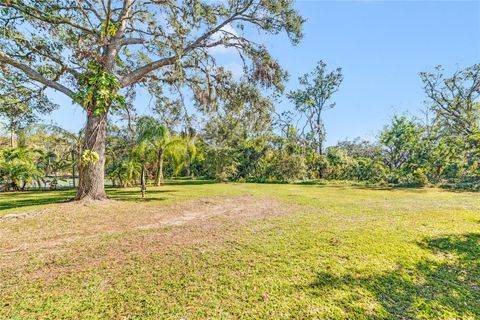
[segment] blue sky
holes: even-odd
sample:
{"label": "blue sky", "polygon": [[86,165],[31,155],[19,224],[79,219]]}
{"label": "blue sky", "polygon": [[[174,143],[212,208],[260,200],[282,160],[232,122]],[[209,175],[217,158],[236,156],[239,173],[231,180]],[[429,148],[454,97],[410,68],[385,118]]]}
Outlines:
{"label": "blue sky", "polygon": [[[418,72],[432,70],[437,64],[442,64],[448,73],[480,62],[480,1],[461,2],[457,1],[307,1],[298,1],[296,7],[307,20],[304,27],[305,38],[297,47],[290,46],[285,36],[268,37],[255,35],[257,41],[264,42],[283,67],[288,70],[291,77],[286,89],[297,89],[297,77],[310,71],[321,58],[332,68],[343,67],[344,81],[334,100],[337,104],[336,108],[326,111],[324,118],[327,135],[327,145],[331,145],[342,139],[360,137],[372,140],[381,128],[388,122],[392,115],[405,113],[419,115],[425,100]],[[78,131],[85,123],[83,111],[58,94],[53,94],[62,107],[44,119],[57,123],[70,130]],[[235,69],[238,61],[227,53],[223,60]],[[275,107],[280,111],[291,108],[290,103],[285,99]],[[137,107],[141,114],[145,112],[146,99],[139,99]]]}

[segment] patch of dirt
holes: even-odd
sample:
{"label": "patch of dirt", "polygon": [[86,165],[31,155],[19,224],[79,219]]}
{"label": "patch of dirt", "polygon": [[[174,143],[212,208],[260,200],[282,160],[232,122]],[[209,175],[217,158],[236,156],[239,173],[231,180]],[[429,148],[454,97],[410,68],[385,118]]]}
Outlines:
{"label": "patch of dirt", "polygon": [[[28,278],[51,278],[60,273],[97,266],[101,263],[121,263],[133,255],[147,256],[153,254],[165,254],[169,249],[194,245],[213,247],[230,237],[238,227],[253,220],[289,212],[287,205],[271,198],[257,198],[250,195],[231,198],[211,198],[195,200],[179,204],[166,206],[159,203],[143,203],[112,201],[102,204],[88,205],[72,203],[61,204],[32,219],[15,219],[3,221],[0,225],[0,275],[28,276]],[[31,268],[33,262],[35,267]]]}
{"label": "patch of dirt", "polygon": [[0,216],[0,220],[13,220],[29,218],[35,217],[43,214],[46,213],[47,210],[45,208],[44,210],[29,212],[25,212],[14,214],[9,214],[2,216]]}
{"label": "patch of dirt", "polygon": [[[52,219],[52,223],[57,223],[61,226],[61,230],[53,228],[52,232],[48,232],[51,226],[46,226],[37,232],[22,233],[19,229],[7,239],[1,239],[0,248],[0,253],[5,253],[33,249],[49,248],[80,240],[137,230],[145,230],[205,222],[210,219],[216,217],[238,220],[248,220],[253,218],[278,214],[283,211],[278,201],[267,198],[258,199],[248,195],[243,197],[196,200],[173,206],[146,206],[141,204],[135,205],[110,201],[106,203],[98,203],[93,206],[83,204],[62,204],[55,210],[23,213],[12,215],[4,216],[5,220],[13,220],[36,217],[48,213]],[[60,213],[69,212],[76,218],[72,220],[68,218],[62,219]],[[8,243],[21,245],[15,247],[7,246]],[[89,214],[82,219],[81,215],[86,212]],[[28,236],[28,240],[21,236]],[[61,234],[56,234],[59,230]]]}
{"label": "patch of dirt", "polygon": [[187,205],[180,209],[180,214],[176,216],[171,216],[163,218],[159,217],[158,221],[152,224],[148,224],[137,226],[136,229],[152,229],[164,226],[174,226],[183,225],[193,221],[204,221],[216,216],[233,218],[234,219],[246,219],[277,214],[282,211],[278,202],[271,199],[256,199],[250,196],[245,197],[215,200],[197,200]]}

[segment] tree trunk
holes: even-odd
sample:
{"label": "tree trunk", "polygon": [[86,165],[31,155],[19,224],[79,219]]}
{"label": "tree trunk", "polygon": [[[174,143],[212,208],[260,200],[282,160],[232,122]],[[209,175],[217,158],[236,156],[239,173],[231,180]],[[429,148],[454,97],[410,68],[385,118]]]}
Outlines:
{"label": "tree trunk", "polygon": [[160,157],[159,172],[160,175],[159,180],[159,184],[160,186],[160,182],[164,179],[163,172],[163,160],[164,162],[163,153],[161,159]]}
{"label": "tree trunk", "polygon": [[191,155],[189,153],[188,156],[187,156],[185,161],[186,173],[187,176],[193,176],[193,174],[191,174],[191,163],[192,163],[191,159]]}
{"label": "tree trunk", "polygon": [[14,131],[12,130],[10,133],[10,147],[12,147],[12,149],[15,145],[14,135]]}
{"label": "tree trunk", "polygon": [[75,150],[73,146],[71,151],[72,163],[72,176],[73,188],[77,187],[76,186],[75,179],[75,168],[76,164],[75,155]]}
{"label": "tree trunk", "polygon": [[324,134],[322,129],[321,128],[321,122],[320,120],[317,124],[318,129],[317,133],[317,137],[318,141],[317,150],[316,150],[318,155],[322,155],[323,153],[323,142]]}
{"label": "tree trunk", "polygon": [[163,178],[163,163],[164,153],[163,149],[161,149],[158,154],[157,168],[155,178],[155,184],[156,186],[160,186],[161,185],[161,181]]}
{"label": "tree trunk", "polygon": [[89,113],[87,117],[87,122],[84,141],[82,150],[84,152],[88,150],[97,153],[99,157],[99,161],[83,163],[83,158],[80,166],[79,179],[79,187],[75,200],[103,200],[107,199],[104,186],[104,175],[105,153],[107,126],[107,114],[96,115],[93,113]]}
{"label": "tree trunk", "polygon": [[145,164],[142,164],[141,177],[140,183],[141,185],[141,195],[143,199],[145,196],[146,187],[145,170]]}

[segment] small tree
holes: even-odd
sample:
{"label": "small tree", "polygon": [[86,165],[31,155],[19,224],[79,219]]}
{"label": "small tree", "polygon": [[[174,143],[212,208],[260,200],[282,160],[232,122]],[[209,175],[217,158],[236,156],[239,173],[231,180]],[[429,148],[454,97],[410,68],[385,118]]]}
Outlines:
{"label": "small tree", "polygon": [[140,172],[139,176],[142,199],[145,195],[147,182],[148,173],[147,168],[147,162],[155,156],[151,149],[149,148],[147,144],[139,139],[137,145],[133,149],[130,156],[132,161],[129,165],[129,170],[131,169],[132,171],[129,171],[128,178],[134,178],[133,171],[138,167]]}
{"label": "small tree", "polygon": [[338,91],[339,87],[343,80],[342,68],[338,68],[331,72],[327,72],[327,64],[320,60],[314,70],[310,73],[305,74],[299,78],[300,85],[304,88],[298,90],[292,91],[288,94],[288,98],[294,103],[296,110],[305,116],[305,125],[308,129],[306,136],[311,143],[311,147],[321,156],[323,152],[323,143],[325,139],[325,130],[322,115],[323,111],[335,107],[335,103],[331,103],[330,101],[334,93]]}
{"label": "small tree", "polygon": [[123,187],[132,186],[134,181],[140,177],[142,172],[142,164],[137,161],[133,156],[131,159],[126,159],[120,162],[112,164],[108,169],[107,173],[109,177],[112,181],[113,185],[117,185],[116,184],[117,179],[119,183],[118,186]]}

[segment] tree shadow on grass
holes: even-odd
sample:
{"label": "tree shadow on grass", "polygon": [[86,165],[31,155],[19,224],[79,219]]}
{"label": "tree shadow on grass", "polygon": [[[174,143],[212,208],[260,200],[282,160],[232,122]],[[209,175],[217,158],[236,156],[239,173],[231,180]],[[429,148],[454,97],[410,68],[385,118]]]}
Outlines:
{"label": "tree shadow on grass", "polygon": [[[348,189],[353,189],[377,191],[402,191],[418,193],[425,193],[432,189],[427,187],[412,186],[406,185],[389,186],[371,185],[354,185],[356,184],[342,186],[332,185],[324,184],[326,185],[317,185],[320,187],[334,187]],[[480,193],[480,189],[476,190],[477,189],[459,189],[438,187],[435,189],[443,192],[464,193]]]}
{"label": "tree shadow on grass", "polygon": [[196,185],[213,184],[218,183],[217,181],[213,180],[168,180],[164,182],[163,185]]}
{"label": "tree shadow on grass", "polygon": [[[72,189],[65,190],[47,191],[40,190],[30,191],[20,191],[1,193],[0,196],[0,212],[5,210],[52,204],[66,202],[74,198],[76,190]],[[146,198],[141,198],[141,194],[139,190],[126,190],[107,188],[107,193],[110,199],[117,201],[140,201],[138,202],[162,201],[168,199],[164,195],[168,193],[178,192],[178,190],[166,189],[155,189],[147,190]]]}
{"label": "tree shadow on grass", "polygon": [[[315,295],[321,296],[322,292],[337,288],[353,292],[359,288],[364,289],[371,293],[383,307],[387,315],[381,317],[392,319],[480,319],[480,234],[476,233],[461,235],[454,235],[426,240],[418,245],[435,253],[436,259],[431,258],[420,261],[413,267],[398,267],[395,271],[377,276],[363,277],[358,277],[350,275],[342,276],[337,276],[324,272],[319,272],[315,281],[304,289]],[[381,315],[368,315],[373,319],[377,318]]]}
{"label": "tree shadow on grass", "polygon": [[142,199],[140,193],[137,197],[120,198],[112,197],[109,199],[116,201],[122,201],[139,203],[144,202],[159,202],[167,200],[169,198],[164,197],[160,197],[154,196],[155,197],[149,196],[147,196],[143,198]]}
{"label": "tree shadow on grass", "polygon": [[352,185],[351,188],[356,189],[372,191],[403,191],[419,193],[425,193],[429,191],[429,188],[416,186],[412,185],[396,185],[388,186],[374,185],[370,185],[366,184],[368,185]]}
{"label": "tree shadow on grass", "polygon": [[72,198],[74,195],[73,191],[55,191],[53,195],[51,191],[20,191],[18,192],[13,192],[3,193],[0,199],[0,211],[11,209],[18,208],[51,204],[65,202]]}
{"label": "tree shadow on grass", "polygon": [[151,189],[147,188],[146,194],[146,198],[141,198],[141,194],[140,190],[123,190],[113,189],[108,191],[108,195],[110,199],[118,201],[133,201],[142,202],[159,201],[166,200],[165,194],[170,193],[178,192],[178,190],[166,189]]}
{"label": "tree shadow on grass", "polygon": [[456,188],[445,188],[441,186],[440,185],[439,189],[444,192],[457,193],[473,193],[477,194],[480,193],[480,188],[478,189],[474,189],[462,188],[464,189],[459,188],[455,189]]}
{"label": "tree shadow on grass", "polygon": [[293,185],[310,186],[308,187],[320,188],[339,189],[343,190],[352,189],[368,190],[379,191],[383,191],[406,190],[411,190],[416,191],[423,192],[427,189],[415,187],[402,187],[386,186],[362,184],[350,183],[339,183],[337,184],[329,182],[311,183],[297,182],[299,183],[292,183]]}
{"label": "tree shadow on grass", "polygon": [[[300,185],[321,188],[346,189],[353,189],[373,191],[403,191],[419,193],[424,193],[429,191],[431,189],[428,187],[422,187],[415,185],[403,184],[405,185],[384,185],[368,184],[354,183],[356,182],[348,183],[349,182],[335,184],[334,180],[330,182],[301,182],[291,183],[294,185]],[[480,188],[449,188],[438,186],[436,189],[440,191],[446,192],[463,193],[480,193]]]}

